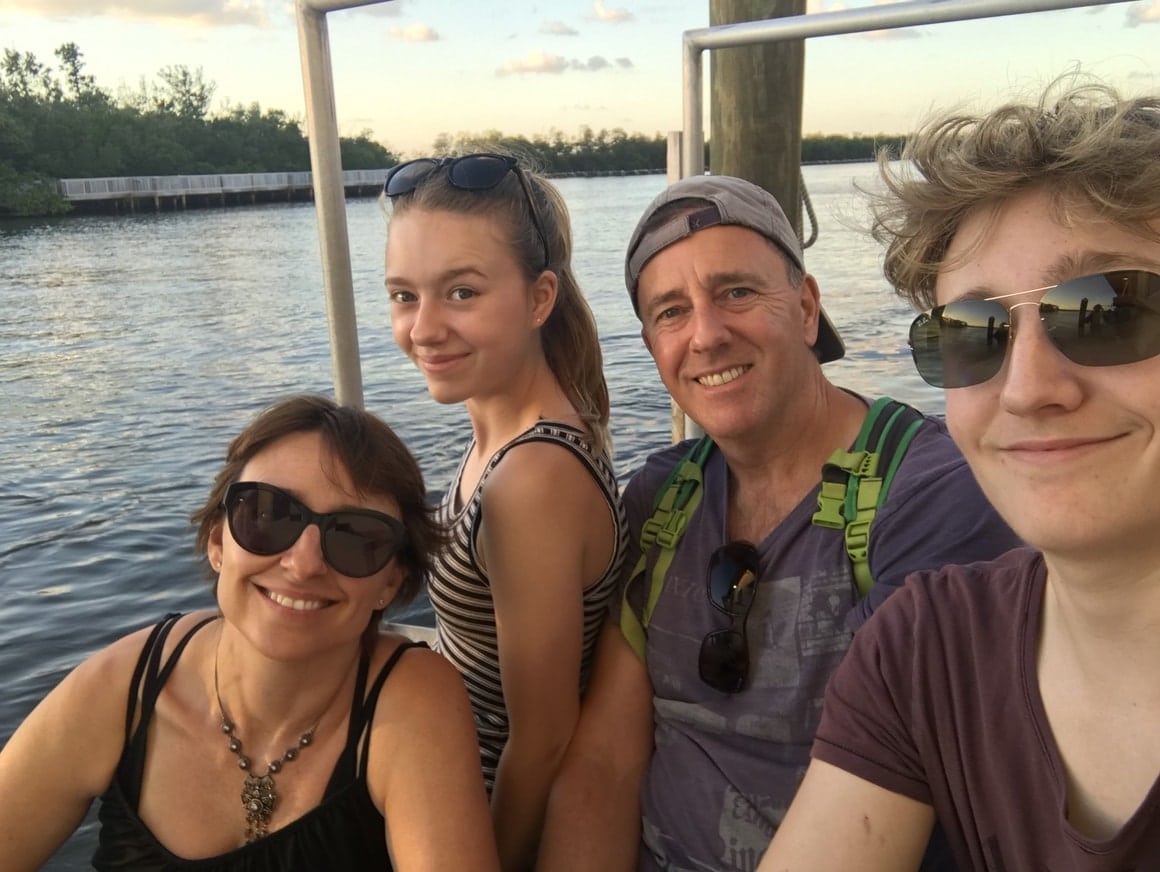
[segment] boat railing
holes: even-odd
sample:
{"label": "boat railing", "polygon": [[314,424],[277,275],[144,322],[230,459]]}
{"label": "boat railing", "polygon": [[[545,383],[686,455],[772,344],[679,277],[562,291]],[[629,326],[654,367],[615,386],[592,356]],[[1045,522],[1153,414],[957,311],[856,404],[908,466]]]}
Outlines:
{"label": "boat railing", "polygon": [[[344,404],[363,406],[363,393],[336,108],[327,19],[330,12],[384,3],[392,0],[297,0],[296,10],[306,105],[306,116],[322,262],[322,274],[328,315],[332,369],[337,401]],[[713,26],[683,33],[683,129],[679,139],[670,136],[670,161],[677,160],[679,169],[670,164],[670,178],[701,173],[700,158],[703,153],[703,52],[710,50],[765,43],[1130,2],[1134,0],[913,0],[869,7]]]}

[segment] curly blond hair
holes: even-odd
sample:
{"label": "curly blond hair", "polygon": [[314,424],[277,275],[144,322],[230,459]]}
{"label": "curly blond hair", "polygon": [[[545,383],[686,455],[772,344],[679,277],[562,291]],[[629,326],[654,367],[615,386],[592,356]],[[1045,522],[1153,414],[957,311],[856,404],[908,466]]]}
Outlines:
{"label": "curly blond hair", "polygon": [[1160,238],[1153,222],[1160,217],[1160,97],[1124,98],[1112,87],[1066,76],[1051,83],[1036,103],[1010,103],[982,115],[952,113],[930,120],[906,142],[901,161],[893,163],[890,153],[880,152],[877,163],[887,190],[871,194],[873,215],[872,236],[886,246],[884,273],[899,295],[919,308],[933,307],[935,281],[941,268],[956,265],[945,258],[949,246],[966,216],[978,209],[988,210],[992,221],[1006,201],[1031,188],[1047,191],[1055,219],[1065,226],[1091,218],[1130,228],[1148,238]]}

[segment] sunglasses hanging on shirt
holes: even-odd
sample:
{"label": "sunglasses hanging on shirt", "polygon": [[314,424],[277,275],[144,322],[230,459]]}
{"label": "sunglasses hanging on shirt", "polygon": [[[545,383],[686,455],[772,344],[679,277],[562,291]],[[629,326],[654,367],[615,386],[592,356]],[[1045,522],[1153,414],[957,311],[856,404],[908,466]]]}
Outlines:
{"label": "sunglasses hanging on shirt", "polygon": [[714,551],[709,562],[706,586],[707,597],[712,605],[731,619],[729,628],[711,632],[704,637],[699,654],[699,673],[703,682],[717,690],[730,694],[740,692],[747,683],[750,665],[746,627],[747,619],[755,598],[759,567],[759,554],[751,543],[737,540],[727,543]]}

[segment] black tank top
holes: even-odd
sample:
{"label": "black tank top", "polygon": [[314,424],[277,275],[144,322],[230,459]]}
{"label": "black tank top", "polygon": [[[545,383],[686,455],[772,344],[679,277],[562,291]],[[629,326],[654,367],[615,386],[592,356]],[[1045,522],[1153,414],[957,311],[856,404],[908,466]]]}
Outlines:
{"label": "black tank top", "polygon": [[[369,661],[365,652],[360,659],[346,744],[335,766],[320,804],[293,822],[263,838],[217,857],[189,860],[175,856],[158,842],[137,814],[144,764],[147,729],[159,695],[191,637],[214,618],[209,618],[193,627],[178,643],[165,664],[160,663],[165,641],[180,614],[170,614],[153,628],[133,673],[127,710],[126,743],[111,786],[101,798],[99,843],[91,864],[97,872],[269,872],[317,872],[321,870],[392,870],[385,839],[385,822],[369,795],[365,775],[369,750],[369,734],[358,756],[358,745],[372,722],[380,689],[402,653],[416,643],[401,644],[384,665],[366,694]],[[129,735],[138,697],[142,700],[138,729]]]}

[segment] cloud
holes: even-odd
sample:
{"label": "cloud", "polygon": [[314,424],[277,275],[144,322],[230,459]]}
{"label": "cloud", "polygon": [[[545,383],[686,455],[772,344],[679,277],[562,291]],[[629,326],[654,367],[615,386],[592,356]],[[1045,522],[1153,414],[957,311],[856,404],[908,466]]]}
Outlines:
{"label": "cloud", "polygon": [[597,72],[615,67],[626,69],[634,67],[632,61],[627,58],[621,58],[611,61],[602,56],[591,56],[587,60],[571,59],[543,51],[534,51],[521,58],[508,61],[496,69],[496,75],[501,76],[530,73],[535,74],[540,73],[559,74],[569,70],[581,72]]}
{"label": "cloud", "polygon": [[80,17],[89,18],[105,16],[174,22],[206,27],[237,25],[265,27],[271,23],[273,11],[280,19],[285,13],[285,4],[279,0],[6,0],[6,5],[17,10],[28,10],[40,15],[52,17]]}
{"label": "cloud", "polygon": [[394,18],[399,17],[403,14],[405,0],[393,0],[389,2],[374,3],[367,6],[359,7],[349,10],[351,12],[382,17],[390,17]]}
{"label": "cloud", "polygon": [[1160,22],[1160,0],[1152,0],[1152,2],[1142,7],[1135,5],[1128,9],[1127,25],[1133,27],[1145,23]]}
{"label": "cloud", "polygon": [[[905,28],[897,28],[869,31],[863,31],[847,35],[856,39],[879,40],[884,41],[923,38],[924,33],[913,26]],[[846,11],[852,8],[865,9],[865,6],[853,7],[843,0],[807,0],[807,13],[832,12]],[[875,0],[874,6],[882,6],[893,5],[904,0]],[[950,0],[928,0],[928,2],[950,2]]]}
{"label": "cloud", "polygon": [[564,22],[557,20],[544,22],[538,31],[545,34],[564,36],[573,36],[578,35],[578,31],[565,24]]}
{"label": "cloud", "polygon": [[604,4],[603,0],[593,0],[593,6],[594,20],[609,23],[620,23],[633,20],[632,14],[628,11],[624,9],[607,9]]}
{"label": "cloud", "polygon": [[496,69],[496,75],[501,76],[512,74],[535,73],[560,73],[569,68],[570,64],[568,60],[560,56],[541,51],[533,51],[521,58],[508,61]]}
{"label": "cloud", "polygon": [[440,37],[436,31],[426,24],[416,23],[405,27],[393,26],[389,28],[388,35],[394,40],[411,43],[419,43],[439,41]]}
{"label": "cloud", "polygon": [[570,62],[570,68],[583,71],[596,71],[607,68],[611,66],[610,62],[606,59],[600,56],[592,56],[585,62],[574,60]]}

